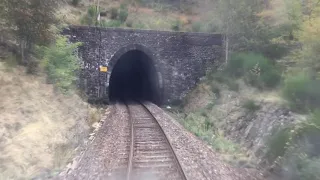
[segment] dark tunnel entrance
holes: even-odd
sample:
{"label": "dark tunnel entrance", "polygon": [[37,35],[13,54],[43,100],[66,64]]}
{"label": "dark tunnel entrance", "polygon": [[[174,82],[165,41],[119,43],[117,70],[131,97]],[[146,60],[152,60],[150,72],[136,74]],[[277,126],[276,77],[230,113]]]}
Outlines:
{"label": "dark tunnel entrance", "polygon": [[133,50],[126,53],[119,58],[113,69],[111,73],[109,84],[109,97],[110,101],[117,101],[134,100],[149,101],[159,105],[160,103],[160,94],[159,90],[157,72],[152,61],[150,57],[143,52],[138,50]]}

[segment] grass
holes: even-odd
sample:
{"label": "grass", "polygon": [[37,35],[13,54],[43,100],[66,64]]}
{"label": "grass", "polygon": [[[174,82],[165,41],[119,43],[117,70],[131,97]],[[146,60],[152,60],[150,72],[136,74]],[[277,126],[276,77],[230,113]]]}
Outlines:
{"label": "grass", "polygon": [[226,138],[223,133],[219,128],[218,123],[210,119],[210,116],[208,112],[209,109],[212,108],[213,104],[209,104],[207,108],[203,109],[200,109],[193,113],[189,113],[185,118],[180,118],[180,123],[187,129],[198,137],[206,142],[213,148],[218,152],[222,154],[222,156],[226,161],[231,162],[231,158],[234,164],[239,163],[234,159],[240,159],[246,161],[244,152],[241,147],[237,144]]}
{"label": "grass", "polygon": [[30,179],[48,172],[53,173],[62,168],[69,162],[74,154],[74,150],[77,146],[81,145],[88,135],[91,124],[100,119],[97,110],[88,109],[88,105],[81,100],[76,94],[64,95],[54,90],[53,85],[45,84],[45,78],[25,74],[25,68],[17,66],[8,71],[6,65],[0,61],[0,112],[1,116],[0,123],[1,130],[0,153],[1,164],[0,169],[0,179]]}

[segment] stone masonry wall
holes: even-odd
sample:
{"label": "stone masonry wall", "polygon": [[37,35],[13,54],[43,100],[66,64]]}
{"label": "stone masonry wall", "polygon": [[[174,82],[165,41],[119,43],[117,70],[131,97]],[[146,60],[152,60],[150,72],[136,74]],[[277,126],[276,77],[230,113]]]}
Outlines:
{"label": "stone masonry wall", "polygon": [[[171,103],[175,101],[180,100],[194,87],[201,77],[205,75],[207,65],[218,59],[222,56],[222,35],[218,34],[193,33],[145,30],[122,29],[112,28],[103,28],[79,26],[72,26],[62,32],[64,35],[68,35],[71,42],[83,42],[83,44],[79,49],[79,55],[82,60],[82,71],[80,81],[80,88],[84,89],[89,97],[95,99],[103,98],[107,97],[109,78],[113,68],[119,57],[130,50],[140,50],[147,54],[152,60],[157,70],[159,82],[159,88],[161,89],[163,102],[165,104]],[[99,72],[99,66],[108,66],[108,73]]]}

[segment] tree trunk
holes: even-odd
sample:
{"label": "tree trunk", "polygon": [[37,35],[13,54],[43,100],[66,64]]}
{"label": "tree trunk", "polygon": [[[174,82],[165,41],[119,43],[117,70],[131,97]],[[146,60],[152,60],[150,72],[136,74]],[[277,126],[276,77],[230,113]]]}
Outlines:
{"label": "tree trunk", "polygon": [[26,44],[25,40],[21,39],[20,42],[20,47],[21,59],[21,63],[24,65],[28,64],[27,63],[25,56],[25,50]]}
{"label": "tree trunk", "polygon": [[225,62],[227,65],[229,58],[229,38],[227,34],[225,37]]}

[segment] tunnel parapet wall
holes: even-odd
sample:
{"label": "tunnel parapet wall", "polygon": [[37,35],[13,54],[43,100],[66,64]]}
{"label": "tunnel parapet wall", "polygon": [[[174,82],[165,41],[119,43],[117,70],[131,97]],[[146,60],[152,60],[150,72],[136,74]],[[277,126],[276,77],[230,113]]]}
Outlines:
{"label": "tunnel parapet wall", "polygon": [[[125,53],[131,50],[139,50],[144,52],[152,59],[158,75],[159,83],[159,87],[162,97],[162,104],[168,104],[173,103],[182,99],[196,84],[205,74],[208,67],[215,64],[219,64],[218,60],[221,59],[223,52],[222,46],[223,42],[221,34],[194,33],[186,32],[173,32],[167,31],[145,30],[110,28],[103,28],[83,26],[71,26],[63,30],[62,34],[68,35],[70,42],[81,42],[84,44],[77,49],[81,60],[81,73],[79,83],[80,88],[83,89],[90,99],[103,99],[107,100],[110,75],[118,59]],[[100,72],[99,66],[108,67],[108,72]]]}

